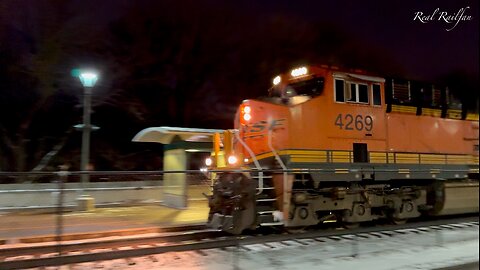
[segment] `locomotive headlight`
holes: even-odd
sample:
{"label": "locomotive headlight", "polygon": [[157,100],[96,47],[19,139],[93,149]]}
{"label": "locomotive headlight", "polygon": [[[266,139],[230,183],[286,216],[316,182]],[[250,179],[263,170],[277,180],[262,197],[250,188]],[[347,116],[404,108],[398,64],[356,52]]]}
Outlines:
{"label": "locomotive headlight", "polygon": [[205,160],[205,164],[206,166],[210,166],[214,163],[213,162],[211,158],[206,158]]}
{"label": "locomotive headlight", "polygon": [[273,80],[273,85],[278,85],[281,81],[281,77],[280,76],[276,76]]}
{"label": "locomotive headlight", "polygon": [[246,105],[248,106],[244,106],[241,111],[242,111],[242,117],[244,121],[248,121],[251,120],[252,116],[251,115],[252,110],[250,106]]}
{"label": "locomotive headlight", "polygon": [[294,77],[303,76],[301,75],[306,75],[308,71],[306,67],[302,67],[294,69],[291,72],[291,76]]}
{"label": "locomotive headlight", "polygon": [[238,158],[236,156],[232,155],[228,157],[228,163],[231,165],[233,165],[237,163],[238,162]]}

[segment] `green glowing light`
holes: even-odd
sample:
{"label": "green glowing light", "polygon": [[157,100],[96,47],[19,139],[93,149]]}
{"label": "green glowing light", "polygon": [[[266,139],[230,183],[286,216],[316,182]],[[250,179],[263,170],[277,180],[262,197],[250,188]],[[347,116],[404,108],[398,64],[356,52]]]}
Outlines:
{"label": "green glowing light", "polygon": [[71,76],[74,77],[79,77],[80,75],[80,69],[72,69],[71,72]]}
{"label": "green glowing light", "polygon": [[81,80],[83,86],[86,87],[93,87],[95,84],[98,78],[97,74],[90,72],[84,72],[79,75],[79,79]]}

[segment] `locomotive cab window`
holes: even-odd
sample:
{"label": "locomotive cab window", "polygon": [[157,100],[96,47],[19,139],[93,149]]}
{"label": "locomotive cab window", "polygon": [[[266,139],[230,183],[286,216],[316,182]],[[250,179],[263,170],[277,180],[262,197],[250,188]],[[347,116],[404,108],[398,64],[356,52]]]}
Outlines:
{"label": "locomotive cab window", "polygon": [[345,84],[344,80],[339,79],[335,79],[335,100],[338,102],[345,102]]}
{"label": "locomotive cab window", "polygon": [[347,92],[347,97],[348,97],[347,101],[352,102],[356,102],[357,98],[357,85],[355,84],[350,83],[349,86],[349,88]]}
{"label": "locomotive cab window", "polygon": [[381,102],[381,96],[380,85],[378,84],[373,84],[372,87],[372,93],[373,105],[378,105],[379,107],[382,103]]}
{"label": "locomotive cab window", "polygon": [[359,103],[367,104],[369,103],[368,92],[368,86],[367,84],[355,83],[349,83],[349,87],[347,92],[348,102]]}
{"label": "locomotive cab window", "polygon": [[361,104],[379,106],[382,104],[381,97],[381,88],[379,83],[362,82],[345,80],[345,79],[336,77],[334,80],[334,96],[335,102],[344,103],[344,102]]}
{"label": "locomotive cab window", "polygon": [[359,95],[358,102],[363,103],[369,103],[368,86],[369,85],[363,84],[358,84],[358,91]]}

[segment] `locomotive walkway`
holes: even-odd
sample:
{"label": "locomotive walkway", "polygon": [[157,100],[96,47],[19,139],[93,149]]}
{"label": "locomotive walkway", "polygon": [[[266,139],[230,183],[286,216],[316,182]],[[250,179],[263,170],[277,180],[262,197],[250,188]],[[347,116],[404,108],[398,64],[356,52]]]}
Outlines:
{"label": "locomotive walkway", "polygon": [[[123,207],[105,208],[98,208],[92,211],[84,212],[76,212],[72,211],[63,213],[61,220],[62,235],[69,235],[69,240],[78,240],[95,237],[111,236],[160,232],[164,228],[186,225],[198,225],[205,224],[208,214],[208,205],[206,201],[191,201],[186,209],[175,209],[157,205]],[[52,241],[57,233],[59,221],[57,213],[33,211],[27,212],[24,211],[20,212],[0,212],[0,245],[7,243]]]}

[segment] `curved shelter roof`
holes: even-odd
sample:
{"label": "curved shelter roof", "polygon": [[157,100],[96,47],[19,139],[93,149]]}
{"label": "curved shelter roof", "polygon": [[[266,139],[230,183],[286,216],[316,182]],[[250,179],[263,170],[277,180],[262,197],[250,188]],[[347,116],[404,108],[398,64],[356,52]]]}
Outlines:
{"label": "curved shelter roof", "polygon": [[144,129],[135,135],[132,141],[137,142],[153,142],[165,144],[169,144],[173,142],[178,139],[188,142],[213,142],[213,135],[217,132],[221,134],[225,130],[215,129],[186,128],[178,127],[169,127],[163,126],[161,127],[152,127]]}

